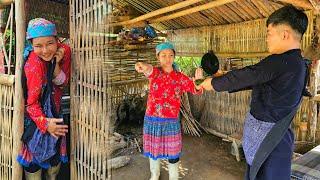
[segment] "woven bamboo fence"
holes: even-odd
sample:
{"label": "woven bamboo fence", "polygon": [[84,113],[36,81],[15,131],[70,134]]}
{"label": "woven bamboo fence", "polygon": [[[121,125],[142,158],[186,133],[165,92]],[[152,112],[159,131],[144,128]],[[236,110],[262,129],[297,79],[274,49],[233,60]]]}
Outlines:
{"label": "woven bamboo fence", "polygon": [[[177,30],[173,31],[168,38],[175,44],[178,55],[186,57],[200,57],[209,50],[213,50],[218,56],[222,69],[227,70],[243,67],[257,62],[262,58],[268,55],[266,41],[266,19],[262,19],[235,24],[209,27],[205,27]],[[221,93],[213,92],[206,92],[201,96],[189,96],[191,108],[195,117],[200,120],[203,127],[210,130],[215,134],[223,137],[230,136],[236,138],[241,139],[243,122],[246,115],[249,110],[251,91],[245,91],[230,94],[225,92]],[[297,114],[294,119],[292,126],[296,133],[296,141],[314,141],[316,132],[319,134],[319,123],[317,123],[315,117],[319,116],[317,112],[316,104],[307,98],[304,98],[301,106]],[[303,36],[302,47],[304,49],[311,44],[311,39],[313,31],[313,11],[306,11],[309,20],[309,24],[305,35]],[[303,121],[307,121],[307,132],[301,132],[301,125]],[[318,126],[317,131],[314,129]]]}
{"label": "woven bamboo fence", "polygon": [[[0,109],[0,175],[0,179],[17,179],[21,178],[21,169],[15,160],[16,157],[21,144],[20,141],[22,130],[22,122],[19,118],[20,110],[20,105],[22,105],[19,100],[15,101],[14,100],[21,91],[14,82],[20,79],[18,78],[16,79],[14,74],[18,74],[15,70],[15,63],[19,64],[20,61],[15,61],[14,58],[13,51],[15,47],[13,44],[14,39],[12,31],[15,28],[20,31],[20,21],[18,22],[16,27],[14,27],[14,16],[21,18],[19,13],[14,14],[14,7],[20,10],[19,6],[24,3],[16,3],[16,7],[13,3],[9,6],[10,11],[6,25],[5,32],[0,34],[0,50],[2,53],[2,59],[4,62],[0,64]],[[5,34],[10,30],[10,35],[7,41],[6,41],[9,45],[9,49],[6,49],[5,43]],[[15,59],[19,59],[21,54],[18,53]],[[20,50],[21,46],[19,46],[16,48]],[[19,40],[14,40],[20,42]],[[19,119],[19,121],[15,120]]]}
{"label": "woven bamboo fence", "polygon": [[108,29],[103,27],[103,22],[108,19],[108,13],[112,8],[111,3],[106,0],[94,0],[90,1],[74,0],[70,0],[70,34],[71,46],[73,50],[71,89],[71,148],[71,178],[80,180],[99,179],[109,179],[111,176],[110,166],[107,161],[109,154],[107,153],[109,133],[110,94],[106,93],[109,81],[108,77],[109,68],[105,62],[107,58],[108,52],[105,47],[108,41],[107,33]]}
{"label": "woven bamboo fence", "polygon": [[156,64],[155,53],[155,44],[158,42],[150,42],[143,44],[132,44],[112,45],[108,42],[112,37],[107,36],[110,29],[103,25],[109,22],[109,13],[112,8],[112,3],[108,1],[99,1],[101,0],[90,1],[72,0],[70,3],[71,43],[74,55],[73,62],[73,72],[71,86],[71,129],[71,173],[72,179],[105,179],[111,177],[111,166],[106,159],[111,159],[107,151],[110,147],[109,140],[110,134],[113,130],[112,124],[115,120],[116,110],[118,106],[126,97],[140,94],[146,89],[147,80],[141,75],[136,72],[134,66],[137,61],[146,62],[152,64]]}
{"label": "woven bamboo fence", "polygon": [[0,130],[0,175],[1,179],[12,179],[12,166],[13,160],[12,162],[13,142],[12,134],[13,132],[13,126],[12,122],[13,118],[13,109],[14,86],[13,81],[14,83],[14,77],[11,75],[0,74],[0,125],[1,123]]}

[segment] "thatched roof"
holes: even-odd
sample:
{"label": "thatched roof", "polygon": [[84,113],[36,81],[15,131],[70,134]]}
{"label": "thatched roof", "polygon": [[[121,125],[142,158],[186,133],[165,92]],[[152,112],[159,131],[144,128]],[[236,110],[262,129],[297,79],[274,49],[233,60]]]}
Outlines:
{"label": "thatched roof", "polygon": [[[159,14],[146,20],[150,22],[160,29],[180,29],[203,26],[214,25],[219,25],[236,23],[258,19],[265,18],[269,16],[274,11],[287,4],[292,4],[301,9],[307,10],[314,9],[318,10],[320,2],[319,0],[184,0],[148,0],[144,1],[138,0],[117,0],[118,4],[130,6],[143,15],[147,14],[158,10]],[[186,3],[175,9],[172,5],[179,6],[182,2]],[[166,7],[168,9],[159,10]],[[189,1],[189,5],[185,4]],[[168,8],[169,6],[173,7]],[[172,9],[176,10],[171,11]]]}

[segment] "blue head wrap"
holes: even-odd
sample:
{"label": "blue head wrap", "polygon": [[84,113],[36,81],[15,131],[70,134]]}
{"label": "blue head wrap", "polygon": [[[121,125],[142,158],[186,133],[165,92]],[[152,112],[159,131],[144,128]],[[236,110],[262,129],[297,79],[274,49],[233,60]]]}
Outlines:
{"label": "blue head wrap", "polygon": [[29,42],[28,41],[34,38],[50,36],[57,36],[56,25],[51,22],[45,19],[41,18],[37,18],[30,20],[28,24],[26,36],[27,42],[26,43],[23,55],[24,55],[24,59],[26,59],[31,51],[33,50],[31,43]]}
{"label": "blue head wrap", "polygon": [[41,18],[36,18],[31,20],[30,20],[28,24],[27,31],[26,39],[28,40],[39,37],[52,36],[57,36],[56,25],[51,22],[45,19]]}
{"label": "blue head wrap", "polygon": [[175,50],[173,44],[169,42],[163,42],[165,43],[161,43],[156,46],[156,54],[158,55],[160,51],[167,49],[172,49],[175,53]]}

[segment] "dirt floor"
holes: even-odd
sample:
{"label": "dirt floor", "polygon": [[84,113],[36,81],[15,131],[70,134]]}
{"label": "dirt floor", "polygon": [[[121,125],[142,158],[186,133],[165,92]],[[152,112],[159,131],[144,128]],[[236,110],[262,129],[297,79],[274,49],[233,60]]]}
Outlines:
{"label": "dirt floor", "polygon": [[[230,154],[231,143],[222,141],[221,138],[211,135],[203,135],[199,138],[197,137],[183,136],[183,154],[181,159],[180,172],[180,178],[186,180],[239,180],[243,179],[245,168],[245,161],[237,162],[234,156]],[[148,180],[150,175],[149,168],[149,160],[136,151],[131,156],[131,162],[126,166],[112,171],[112,180],[123,180],[127,179],[132,180]],[[162,164],[160,180],[168,180],[167,162],[162,160],[161,164]]]}

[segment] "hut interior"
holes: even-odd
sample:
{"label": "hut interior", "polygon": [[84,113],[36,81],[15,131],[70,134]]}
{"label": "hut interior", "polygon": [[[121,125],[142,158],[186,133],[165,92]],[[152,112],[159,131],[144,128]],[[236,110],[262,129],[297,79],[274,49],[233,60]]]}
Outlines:
{"label": "hut interior", "polygon": [[[151,1],[127,0],[2,0],[0,6],[8,18],[0,23],[3,30],[0,35],[0,73],[0,177],[6,179],[21,179],[22,169],[14,160],[21,144],[20,140],[23,124],[23,100],[20,81],[25,27],[28,20],[34,17],[44,17],[55,22],[62,37],[68,38],[73,52],[72,61],[72,74],[70,86],[70,96],[66,96],[66,104],[70,97],[70,158],[71,179],[112,179],[130,179],[134,173],[136,179],[145,179],[149,176],[147,160],[140,155],[143,114],[148,88],[148,81],[142,75],[135,72],[134,64],[140,61],[156,65],[155,44],[167,40],[172,41],[176,49],[176,62],[183,72],[192,76],[203,54],[211,50],[218,56],[221,69],[227,71],[244,67],[258,62],[268,55],[266,43],[266,18],[274,11],[286,5],[291,4],[305,11],[310,22],[302,41],[302,47],[305,57],[313,61],[308,88],[313,97],[305,98],[292,124],[295,134],[296,152],[303,153],[320,142],[319,83],[319,61],[320,2],[316,0],[155,0]],[[183,164],[180,168],[181,175],[188,179],[241,179],[245,168],[241,150],[242,127],[245,115],[249,109],[250,91],[233,93],[205,92],[202,96],[183,95],[181,113],[183,130],[186,135],[184,139],[186,157],[182,158]],[[233,156],[229,155],[231,146]]]}
{"label": "hut interior", "polygon": [[[318,21],[319,2],[312,0],[220,0],[212,1],[208,0],[202,1],[191,0],[183,1],[176,0],[172,1],[165,0],[147,1],[141,2],[137,0],[113,0],[114,12],[111,16],[108,27],[113,34],[121,33],[121,29],[131,29],[137,27],[144,27],[148,24],[155,28],[163,38],[174,43],[176,50],[176,61],[184,73],[193,76],[194,69],[199,66],[199,61],[204,53],[213,50],[219,59],[221,69],[227,71],[255,64],[268,55],[266,41],[266,19],[274,11],[286,5],[291,4],[303,10],[307,14],[309,21],[308,29],[303,37],[302,48],[305,57],[316,62],[319,58],[316,49],[318,42]],[[189,106],[181,108],[182,118],[182,125],[188,119],[196,119],[195,127],[200,128],[202,132],[210,133],[230,142],[237,160],[241,161],[241,143],[244,118],[249,109],[251,91],[243,91],[235,93],[226,93],[206,92],[200,96],[187,95],[183,98],[183,106]],[[308,87],[313,96],[312,98],[304,98],[301,106],[293,121],[292,125],[295,135],[296,152],[303,153],[313,147],[320,142],[318,98],[318,64],[314,63]],[[197,136],[198,134],[189,129],[184,132]],[[186,108],[191,113],[182,113]],[[123,8],[129,11],[123,14],[118,12],[124,12]],[[125,95],[121,92],[122,100]],[[117,84],[122,84],[121,79]],[[127,69],[133,68],[127,65]],[[140,44],[144,44],[143,40]],[[127,84],[124,80],[123,84]]]}

